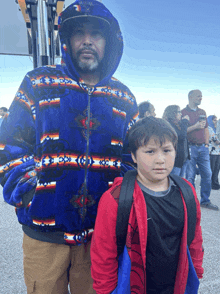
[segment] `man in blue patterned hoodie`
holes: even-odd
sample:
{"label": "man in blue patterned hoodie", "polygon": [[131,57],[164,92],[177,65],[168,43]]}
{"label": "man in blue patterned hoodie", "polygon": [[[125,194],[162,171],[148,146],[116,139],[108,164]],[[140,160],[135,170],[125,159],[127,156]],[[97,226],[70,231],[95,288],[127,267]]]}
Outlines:
{"label": "man in blue patterned hoodie", "polygon": [[98,203],[101,196],[111,185],[115,177],[120,176],[122,164],[126,168],[126,148],[127,144],[126,135],[129,128],[137,120],[138,110],[135,99],[129,89],[112,76],[119,64],[123,49],[123,43],[118,22],[101,2],[84,0],[73,3],[62,12],[59,19],[59,31],[64,64],[37,68],[26,75],[11,106],[8,118],[1,126],[0,147],[0,178],[5,201],[16,207],[16,213],[24,232],[23,246],[24,254],[24,275],[28,293],[53,294],[67,294],[69,280],[71,293],[93,293],[90,272],[90,241],[94,226]]}

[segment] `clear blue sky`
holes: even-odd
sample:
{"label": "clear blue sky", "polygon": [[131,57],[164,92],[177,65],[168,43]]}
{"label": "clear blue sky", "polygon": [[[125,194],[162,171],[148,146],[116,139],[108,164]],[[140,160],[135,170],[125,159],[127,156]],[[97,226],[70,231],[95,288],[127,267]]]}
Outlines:
{"label": "clear blue sky", "polygon": [[[215,114],[220,117],[219,109],[220,101],[220,0],[141,0],[137,1],[115,0],[103,0],[103,2],[117,18],[120,24],[125,44],[123,57],[115,76],[129,87],[139,102],[147,100],[154,104],[157,114],[160,118],[166,105],[177,104],[182,108],[188,103],[187,94],[191,89],[200,89],[203,94],[202,108],[206,110],[208,115]],[[30,57],[0,56],[0,106],[9,106],[26,72],[33,68]]]}

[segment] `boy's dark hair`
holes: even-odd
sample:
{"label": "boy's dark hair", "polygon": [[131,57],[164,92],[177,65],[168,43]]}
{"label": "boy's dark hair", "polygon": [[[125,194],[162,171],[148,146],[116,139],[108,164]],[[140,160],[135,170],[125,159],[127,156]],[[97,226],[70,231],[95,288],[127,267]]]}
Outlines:
{"label": "boy's dark hair", "polygon": [[7,112],[9,110],[5,107],[0,107],[0,110],[4,110],[2,111]]}
{"label": "boy's dark hair", "polygon": [[155,139],[158,139],[161,145],[165,143],[166,139],[173,143],[173,145],[176,151],[177,145],[178,137],[176,132],[169,122],[168,122],[163,119],[152,117],[144,117],[144,118],[137,121],[131,128],[129,132],[128,140],[129,142],[129,148],[135,157],[136,156],[136,152],[139,147],[144,146],[147,144],[152,137],[155,137]]}
{"label": "boy's dark hair", "polygon": [[139,111],[139,116],[140,118],[144,118],[145,116],[146,111],[150,111],[150,107],[153,105],[148,101],[144,101],[146,102],[143,102],[138,105]]}

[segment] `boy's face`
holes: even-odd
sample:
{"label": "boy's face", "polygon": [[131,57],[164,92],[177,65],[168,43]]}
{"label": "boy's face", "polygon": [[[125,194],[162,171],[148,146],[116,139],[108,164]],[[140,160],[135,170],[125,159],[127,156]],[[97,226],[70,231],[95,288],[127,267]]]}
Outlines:
{"label": "boy's face", "polygon": [[136,152],[136,158],[132,153],[132,158],[135,163],[137,163],[138,178],[142,184],[146,186],[150,183],[162,183],[166,181],[168,176],[172,170],[174,165],[175,157],[176,153],[172,142],[167,140],[165,142],[161,147],[159,140],[155,137],[151,137],[147,145],[138,148]]}

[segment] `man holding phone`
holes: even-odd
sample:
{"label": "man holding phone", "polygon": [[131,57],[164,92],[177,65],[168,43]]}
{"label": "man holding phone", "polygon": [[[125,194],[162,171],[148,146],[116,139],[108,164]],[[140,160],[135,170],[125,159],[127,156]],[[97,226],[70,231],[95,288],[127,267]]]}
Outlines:
{"label": "man holding phone", "polygon": [[211,178],[212,174],[210,166],[209,149],[209,136],[208,125],[206,116],[206,112],[202,109],[197,106],[201,104],[202,98],[202,92],[199,90],[191,90],[188,95],[189,103],[182,111],[182,116],[189,115],[189,126],[187,130],[188,139],[190,151],[191,158],[189,161],[188,166],[187,179],[195,186],[194,182],[196,174],[196,165],[198,165],[199,170],[201,177],[201,199],[200,203],[201,207],[202,207],[214,210],[219,210],[218,206],[211,203],[209,199],[211,191]]}

